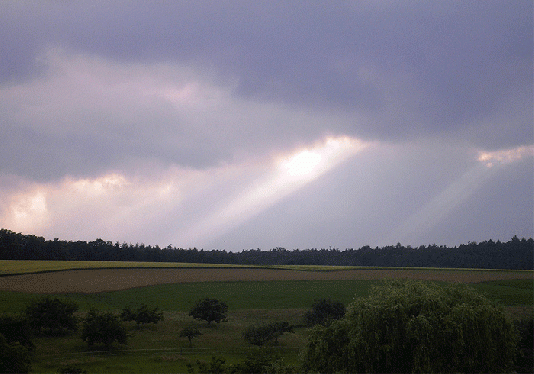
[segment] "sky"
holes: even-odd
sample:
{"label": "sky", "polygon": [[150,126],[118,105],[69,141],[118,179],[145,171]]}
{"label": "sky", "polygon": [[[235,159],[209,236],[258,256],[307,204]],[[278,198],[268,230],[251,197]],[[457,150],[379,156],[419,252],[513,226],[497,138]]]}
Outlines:
{"label": "sky", "polygon": [[394,245],[457,245],[475,241],[534,237],[533,7],[532,0],[311,1],[305,0],[231,1],[7,0],[0,2],[0,227],[22,233],[66,240],[104,240],[152,245],[237,251],[254,248],[352,248]]}

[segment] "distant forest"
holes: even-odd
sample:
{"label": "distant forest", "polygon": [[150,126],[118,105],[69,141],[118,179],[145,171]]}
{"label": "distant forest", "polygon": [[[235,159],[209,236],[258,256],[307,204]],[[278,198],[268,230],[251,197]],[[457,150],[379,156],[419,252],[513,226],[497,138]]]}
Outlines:
{"label": "distant forest", "polygon": [[294,249],[276,248],[269,250],[252,249],[233,252],[222,250],[185,249],[168,246],[164,248],[142,244],[114,243],[100,239],[88,242],[82,241],[46,240],[42,237],[17,233],[4,229],[0,229],[0,260],[56,260],[79,261],[131,261],[154,262],[173,262],[219,264],[266,265],[328,265],[394,267],[437,267],[460,268],[509,269],[533,270],[534,257],[534,240],[514,237],[508,242],[495,241],[471,242],[455,247],[433,245],[414,247],[400,245],[372,248],[366,245],[358,249],[351,248],[342,250],[336,248],[320,249]]}

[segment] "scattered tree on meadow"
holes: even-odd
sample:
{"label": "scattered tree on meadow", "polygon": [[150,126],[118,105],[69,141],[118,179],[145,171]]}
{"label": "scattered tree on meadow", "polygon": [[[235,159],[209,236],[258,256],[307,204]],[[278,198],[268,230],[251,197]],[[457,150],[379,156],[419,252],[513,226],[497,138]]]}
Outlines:
{"label": "scattered tree on meadow", "polygon": [[152,323],[156,324],[164,319],[163,312],[160,312],[158,307],[150,310],[146,304],[142,304],[137,310],[132,310],[128,307],[123,309],[121,316],[122,321],[135,321],[138,327],[142,324]]}
{"label": "scattered tree on meadow", "polygon": [[196,336],[202,335],[198,328],[197,328],[193,326],[188,326],[190,327],[186,327],[180,331],[179,336],[180,337],[187,337],[189,341],[190,347],[192,347],[192,342],[193,338],[198,337]]}
{"label": "scattered tree on meadow", "polygon": [[30,356],[31,354],[28,348],[16,342],[9,344],[3,334],[0,333],[0,373],[28,373],[31,368]]}
{"label": "scattered tree on meadow", "polygon": [[306,326],[313,326],[318,324],[325,325],[330,322],[344,317],[346,310],[345,305],[342,303],[337,301],[333,301],[329,299],[323,299],[315,301],[312,305],[312,309],[306,312],[304,318]]}
{"label": "scattered tree on meadow", "polygon": [[39,334],[52,335],[59,335],[76,331],[78,326],[78,320],[74,314],[78,309],[77,304],[69,300],[61,300],[58,298],[45,297],[45,298],[32,302],[25,310],[26,317],[32,329]]}
{"label": "scattered tree on meadow", "polygon": [[91,348],[95,343],[104,345],[107,350],[111,349],[113,343],[116,341],[121,344],[126,344],[127,337],[126,330],[120,321],[119,317],[109,312],[99,312],[93,309],[88,314],[83,322],[83,328],[81,337],[83,341],[87,342],[89,348]]}
{"label": "scattered tree on meadow", "polygon": [[26,347],[30,351],[34,350],[35,346],[32,340],[32,333],[31,329],[27,320],[21,316],[0,316],[0,333],[3,335],[9,345],[10,344],[18,343]]}
{"label": "scattered tree on meadow", "polygon": [[395,281],[374,289],[369,297],[360,299],[351,304],[345,317],[326,326],[316,326],[312,331],[306,347],[304,369],[323,373],[342,372],[509,372],[513,366],[516,338],[512,324],[508,321],[503,311],[475,292],[460,285],[441,286],[412,281]]}
{"label": "scattered tree on meadow", "polygon": [[288,322],[274,322],[276,323],[264,324],[256,326],[249,326],[243,333],[243,338],[250,344],[258,346],[262,346],[268,342],[274,340],[277,344],[278,340],[277,341],[278,337],[282,335],[286,332],[292,332],[292,328]]}
{"label": "scattered tree on meadow", "polygon": [[228,308],[227,304],[216,299],[206,298],[205,299],[199,300],[191,310],[190,309],[189,315],[196,319],[203,320],[207,321],[209,326],[213,321],[218,323],[226,319],[227,315]]}

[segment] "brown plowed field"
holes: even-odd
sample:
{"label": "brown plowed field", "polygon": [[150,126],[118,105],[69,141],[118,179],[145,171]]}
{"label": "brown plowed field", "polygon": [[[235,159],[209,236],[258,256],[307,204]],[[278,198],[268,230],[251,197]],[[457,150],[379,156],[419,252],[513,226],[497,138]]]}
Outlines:
{"label": "brown plowed field", "polygon": [[369,269],[329,271],[306,271],[263,269],[243,269],[237,268],[205,269],[184,268],[186,269],[116,269],[74,270],[0,277],[0,290],[4,290],[35,293],[93,293],[120,290],[161,284],[174,283],[218,281],[263,281],[286,280],[360,280],[399,279],[403,278],[468,283],[473,283],[493,280],[516,279],[533,279],[533,272],[528,272],[441,270],[375,270]]}

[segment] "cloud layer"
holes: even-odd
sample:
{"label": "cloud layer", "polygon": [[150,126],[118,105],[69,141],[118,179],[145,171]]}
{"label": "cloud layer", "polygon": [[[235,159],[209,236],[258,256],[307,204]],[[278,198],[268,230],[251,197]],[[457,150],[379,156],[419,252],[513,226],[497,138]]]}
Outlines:
{"label": "cloud layer", "polygon": [[[128,241],[235,249],[271,246],[353,246],[406,240],[412,243],[444,241],[448,244],[497,236],[533,235],[532,205],[523,197],[532,195],[533,94],[532,1],[422,1],[414,3],[379,1],[312,3],[305,1],[251,2],[247,1],[147,2],[116,1],[38,2],[8,1],[0,3],[0,126],[3,144],[0,148],[0,226],[41,235],[91,239],[96,236]],[[280,160],[286,158],[300,165],[289,172],[303,177],[292,180],[281,176]],[[350,144],[333,158],[327,157],[329,143]],[[441,225],[452,217],[467,217],[465,222],[446,229]],[[491,204],[495,217],[481,216]],[[243,205],[256,190],[255,201]],[[514,205],[514,215],[504,202]],[[396,222],[403,215],[403,226]]]}

